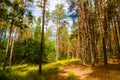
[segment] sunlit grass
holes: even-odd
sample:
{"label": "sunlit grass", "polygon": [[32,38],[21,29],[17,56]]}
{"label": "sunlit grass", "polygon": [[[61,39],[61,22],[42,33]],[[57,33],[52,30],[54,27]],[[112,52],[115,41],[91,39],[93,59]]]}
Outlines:
{"label": "sunlit grass", "polygon": [[70,63],[72,61],[76,61],[79,59],[74,59],[70,60],[64,60],[56,62],[51,63],[43,64],[42,69],[43,67],[43,75],[39,75],[38,72],[38,65],[27,64],[17,65],[13,65],[11,70],[9,70],[9,66],[7,70],[8,71],[2,71],[4,72],[0,73],[0,80],[49,80],[47,79],[52,80],[56,80],[56,78],[57,78],[60,71],[61,71],[60,67],[67,64],[68,63]]}
{"label": "sunlit grass", "polygon": [[75,73],[71,71],[67,73],[67,79],[70,80],[81,80],[74,74]]}
{"label": "sunlit grass", "polygon": [[21,65],[14,65],[12,68],[12,72],[15,74],[17,74],[21,76],[26,76],[30,71],[34,71],[38,70],[38,66],[36,65],[32,65],[25,64]]}
{"label": "sunlit grass", "polygon": [[[61,76],[59,76],[59,74],[61,71],[61,66],[66,65],[73,61],[81,61],[77,59],[72,59],[70,60],[64,60],[56,62],[43,65],[43,70],[44,74],[43,72],[43,77],[47,77],[51,79],[49,80],[57,80],[55,79],[60,80],[62,80],[58,78],[61,78]],[[62,79],[63,80],[63,77]],[[45,80],[46,80],[46,79],[45,78]]]}
{"label": "sunlit grass", "polygon": [[66,64],[72,61],[80,61],[80,59],[66,59],[68,60],[63,60],[56,62],[50,63],[43,65],[43,70],[45,70],[51,68],[55,68]]}

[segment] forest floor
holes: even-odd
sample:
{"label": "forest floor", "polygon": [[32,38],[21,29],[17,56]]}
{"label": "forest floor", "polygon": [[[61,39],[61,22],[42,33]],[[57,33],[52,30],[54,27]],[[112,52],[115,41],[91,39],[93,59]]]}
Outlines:
{"label": "forest floor", "polygon": [[[61,67],[62,71],[61,69],[62,73],[60,74],[65,77],[68,76],[68,78],[72,78],[73,77],[73,79],[67,79],[70,80],[120,80],[120,68],[118,64],[108,64],[108,66],[105,66],[102,64],[97,65],[93,67],[93,66],[88,65],[84,65],[76,61],[73,61],[68,64]],[[74,77],[72,76],[74,75]],[[66,78],[65,80],[67,80]]]}
{"label": "forest floor", "polygon": [[0,80],[120,80],[120,68],[118,64],[108,64],[108,66],[104,66],[103,64],[95,65],[97,66],[93,67],[89,65],[85,65],[81,64],[81,61],[79,60],[65,60],[63,61],[56,62],[54,63],[44,64],[43,67],[43,75],[39,75],[38,72],[38,65],[29,65],[31,64],[17,65],[12,67],[12,70],[7,69],[9,70],[3,71],[1,69],[0,74]]}

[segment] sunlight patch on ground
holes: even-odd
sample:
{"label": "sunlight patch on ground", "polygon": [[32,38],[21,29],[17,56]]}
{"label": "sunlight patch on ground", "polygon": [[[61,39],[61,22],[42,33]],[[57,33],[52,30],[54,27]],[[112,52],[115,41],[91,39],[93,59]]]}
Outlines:
{"label": "sunlight patch on ground", "polygon": [[66,64],[72,61],[80,61],[80,59],[70,59],[66,60],[63,60],[56,62],[45,64],[43,66],[43,70],[51,68],[58,67]]}
{"label": "sunlight patch on ground", "polygon": [[14,65],[12,68],[13,73],[16,74],[20,75],[21,76],[26,76],[30,71],[34,71],[38,70],[38,66],[31,65],[25,64],[21,65]]}
{"label": "sunlight patch on ground", "polygon": [[[15,74],[19,75],[20,76],[25,76],[29,74],[29,72],[36,71],[38,71],[38,65],[37,65],[24,64],[20,65],[13,65],[12,68],[12,73]],[[46,72],[47,71],[49,75],[49,71],[52,73],[51,71],[53,71],[54,74],[55,68],[58,72],[59,70],[60,72],[59,67],[68,63],[72,61],[78,61],[78,59],[72,59],[70,60],[63,60],[56,62],[45,64],[43,66],[43,71]]]}

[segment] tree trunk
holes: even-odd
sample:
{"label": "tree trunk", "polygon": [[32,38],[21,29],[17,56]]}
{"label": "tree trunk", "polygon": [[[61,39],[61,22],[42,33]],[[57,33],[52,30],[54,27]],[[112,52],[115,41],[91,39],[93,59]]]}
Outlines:
{"label": "tree trunk", "polygon": [[11,49],[10,53],[10,57],[9,62],[10,70],[12,67],[12,58],[14,45],[14,41],[15,41],[17,33],[17,28],[16,31],[13,37],[14,37],[12,41]]}
{"label": "tree trunk", "polygon": [[85,57],[83,56],[85,56],[83,47],[84,45],[84,35],[83,31],[82,31],[84,26],[83,25],[83,16],[84,12],[83,11],[83,6],[84,8],[82,1],[77,0],[76,4],[78,5],[78,25],[79,23],[78,30],[79,28],[78,33],[79,39],[80,49],[80,53],[83,65],[85,62]]}
{"label": "tree trunk", "polygon": [[107,55],[106,48],[105,39],[106,38],[102,37],[103,48],[104,58],[104,65],[107,65],[108,64],[107,59]]}
{"label": "tree trunk", "polygon": [[107,65],[108,64],[107,57],[106,43],[105,41],[107,41],[106,37],[107,38],[106,34],[107,36],[107,27],[106,23],[107,25],[106,18],[106,14],[105,5],[105,1],[103,0],[100,2],[99,0],[100,13],[100,17],[101,25],[102,39],[103,50],[104,58],[104,65]]}
{"label": "tree trunk", "polygon": [[42,32],[41,37],[40,50],[38,55],[39,57],[39,73],[42,74],[42,56],[44,52],[44,27],[45,15],[45,10],[46,0],[44,0],[43,9],[43,11],[42,16],[43,14],[42,19]]}
{"label": "tree trunk", "polygon": [[91,63],[94,67],[95,63],[95,54],[96,56],[95,49],[95,42],[94,31],[93,20],[91,23],[91,46],[92,44],[91,48],[92,47],[91,59]]}
{"label": "tree trunk", "polygon": [[116,50],[118,57],[119,60],[120,58],[120,49],[118,36],[117,32],[116,23],[115,18],[114,20],[114,27],[113,25],[114,29],[115,34],[114,32],[116,46],[117,52]]}
{"label": "tree trunk", "polygon": [[60,15],[59,17],[58,15],[59,19],[57,22],[57,26],[56,37],[56,61],[58,61],[59,57],[59,50],[60,44],[60,40],[59,36],[60,38],[59,34],[60,22]]}
{"label": "tree trunk", "polygon": [[[58,32],[58,28],[57,28],[57,32],[56,32],[56,61],[58,61],[58,55],[59,55],[59,39],[58,39],[58,34],[59,32]],[[58,26],[57,26],[58,27]]]}
{"label": "tree trunk", "polygon": [[12,36],[13,28],[13,21],[12,21],[10,29],[9,38],[7,44],[5,57],[4,62],[3,70],[7,69],[6,68],[6,64],[8,59],[7,60],[8,56],[8,52],[10,44],[12,40]]}
{"label": "tree trunk", "polygon": [[12,38],[13,26],[13,19],[12,21],[10,29],[9,38],[9,44],[11,47]]}
{"label": "tree trunk", "polygon": [[20,47],[21,35],[21,29],[19,27],[18,32],[18,47]]}
{"label": "tree trunk", "polygon": [[13,39],[12,43],[10,55],[9,64],[11,70],[11,68],[12,64],[11,66],[12,56],[13,48],[14,44],[14,40]]}

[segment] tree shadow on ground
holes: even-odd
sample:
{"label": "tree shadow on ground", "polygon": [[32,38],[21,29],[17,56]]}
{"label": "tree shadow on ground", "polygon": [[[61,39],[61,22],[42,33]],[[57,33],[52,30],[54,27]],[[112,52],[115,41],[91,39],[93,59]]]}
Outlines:
{"label": "tree shadow on ground", "polygon": [[89,74],[88,73],[89,76],[85,79],[92,80],[103,80],[101,79],[108,80],[120,80],[120,65],[118,64],[109,64],[106,66],[102,65],[98,65],[94,67],[92,67],[93,72]]}
{"label": "tree shadow on ground", "polygon": [[[28,80],[25,76],[21,76],[17,74],[13,73],[11,72],[13,71],[7,70],[5,71],[0,71],[0,80]],[[31,80],[30,78],[29,80]]]}

